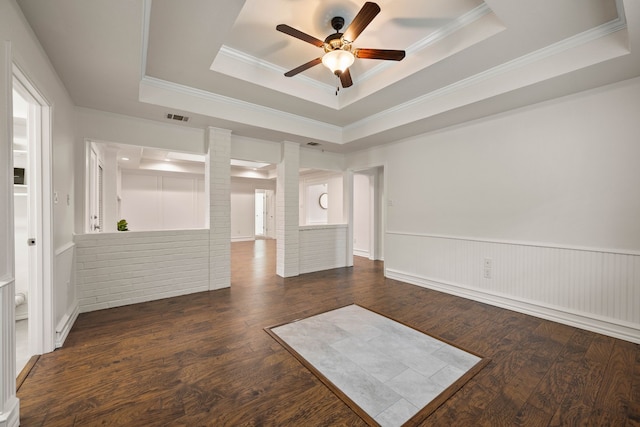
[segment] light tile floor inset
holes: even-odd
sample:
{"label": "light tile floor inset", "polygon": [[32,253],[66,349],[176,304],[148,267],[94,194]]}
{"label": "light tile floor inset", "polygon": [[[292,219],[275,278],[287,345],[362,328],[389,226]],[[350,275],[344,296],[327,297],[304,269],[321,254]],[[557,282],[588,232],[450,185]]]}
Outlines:
{"label": "light tile floor inset", "polygon": [[481,358],[357,305],[351,305],[270,329],[277,336],[294,350],[382,426],[401,426],[479,362]]}

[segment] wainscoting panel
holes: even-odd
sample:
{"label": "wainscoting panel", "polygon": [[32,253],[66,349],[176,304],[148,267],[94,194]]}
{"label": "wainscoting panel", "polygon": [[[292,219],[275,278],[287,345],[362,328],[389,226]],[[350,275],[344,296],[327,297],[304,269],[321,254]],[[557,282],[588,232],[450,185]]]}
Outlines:
{"label": "wainscoting panel", "polygon": [[347,226],[343,224],[336,225],[306,226],[300,227],[299,240],[299,273],[302,274],[317,271],[343,267],[347,266]]}
{"label": "wainscoting panel", "polygon": [[200,230],[187,230],[105,233],[88,234],[75,236],[76,250],[76,280],[80,313],[209,290],[209,229]]}
{"label": "wainscoting panel", "polygon": [[55,314],[57,321],[56,330],[55,347],[58,348],[62,346],[76,319],[79,313],[74,280],[73,281],[75,245],[72,241],[58,248],[55,252],[55,264],[54,287],[56,293],[55,302]]}
{"label": "wainscoting panel", "polygon": [[461,238],[397,233],[392,232],[387,234],[385,271],[388,277],[431,288],[568,324],[635,342],[640,342],[640,254],[591,249],[551,247],[505,242],[495,242]]}

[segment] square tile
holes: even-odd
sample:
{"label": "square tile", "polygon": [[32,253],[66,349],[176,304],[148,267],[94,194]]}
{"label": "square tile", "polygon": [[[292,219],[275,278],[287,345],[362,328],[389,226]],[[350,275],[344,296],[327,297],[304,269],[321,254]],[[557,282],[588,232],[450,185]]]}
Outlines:
{"label": "square tile", "polygon": [[468,381],[477,371],[476,367],[480,366],[481,358],[386,317],[356,305],[351,305],[283,325],[265,329],[306,366],[310,366],[330,388],[336,388],[337,396],[346,395],[345,402],[351,407],[365,412],[369,418],[364,421],[390,427],[400,426],[417,414],[424,415],[421,411],[438,396],[455,393],[451,385],[462,378]]}

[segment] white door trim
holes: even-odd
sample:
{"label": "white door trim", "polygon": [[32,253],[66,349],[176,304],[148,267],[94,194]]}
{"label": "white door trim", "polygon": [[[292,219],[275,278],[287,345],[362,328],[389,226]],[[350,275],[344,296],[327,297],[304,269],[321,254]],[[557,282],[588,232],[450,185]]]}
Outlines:
{"label": "white door trim", "polygon": [[35,285],[29,288],[30,349],[33,354],[41,354],[55,350],[55,334],[53,292],[53,257],[52,224],[52,160],[51,109],[50,104],[24,72],[14,62],[13,67],[13,86],[26,91],[26,95],[40,107],[34,108],[37,131],[35,134],[36,140],[31,163],[33,169],[31,177],[38,188],[37,206],[36,247],[37,257],[40,267]]}

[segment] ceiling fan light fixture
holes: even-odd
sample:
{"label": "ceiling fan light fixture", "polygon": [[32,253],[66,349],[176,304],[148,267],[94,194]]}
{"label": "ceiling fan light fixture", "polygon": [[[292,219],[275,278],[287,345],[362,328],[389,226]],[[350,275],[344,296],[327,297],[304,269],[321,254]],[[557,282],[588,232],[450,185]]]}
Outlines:
{"label": "ceiling fan light fixture", "polygon": [[350,67],[354,63],[355,57],[350,51],[341,49],[338,49],[327,52],[322,58],[322,63],[334,74],[339,75]]}

